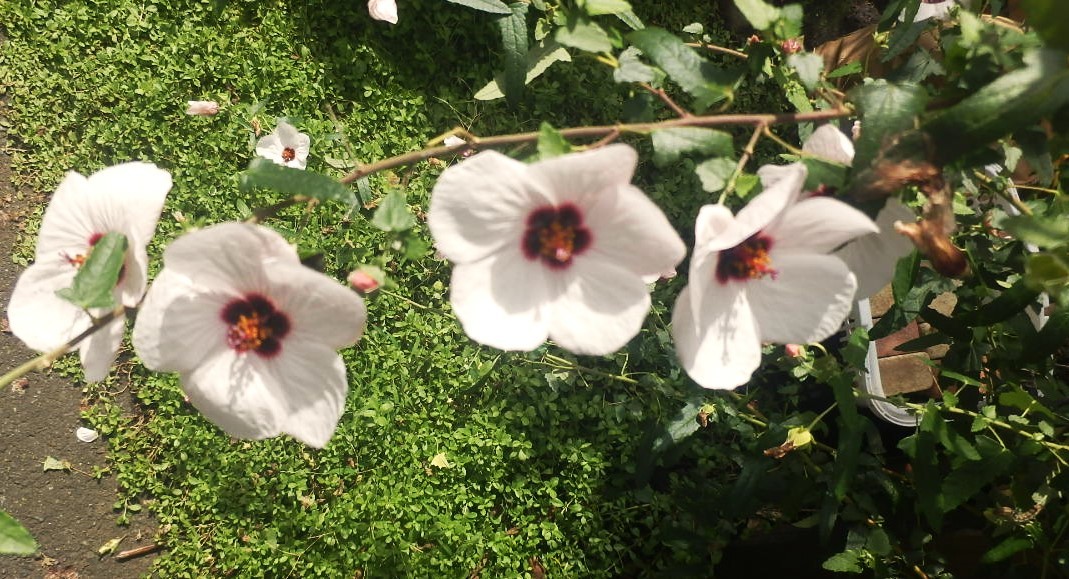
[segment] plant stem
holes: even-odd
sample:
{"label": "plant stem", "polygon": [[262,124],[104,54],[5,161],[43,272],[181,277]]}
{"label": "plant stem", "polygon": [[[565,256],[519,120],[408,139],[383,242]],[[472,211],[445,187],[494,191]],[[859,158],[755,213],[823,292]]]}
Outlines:
{"label": "plant stem", "polygon": [[[600,138],[615,132],[637,134],[645,134],[660,129],[684,127],[717,127],[743,125],[754,126],[780,124],[793,124],[841,118],[854,114],[852,109],[844,107],[830,110],[796,113],[766,114],[738,114],[699,116],[695,115],[655,122],[635,123],[567,128],[558,131],[566,139]],[[539,131],[478,138],[473,136],[469,142],[450,146],[436,146],[410,152],[360,166],[341,179],[341,183],[347,184],[373,173],[402,166],[410,165],[433,158],[461,153],[465,151],[500,147],[535,142],[539,137]]]}
{"label": "plant stem", "polygon": [[767,132],[767,124],[760,124],[755,126],[752,134],[744,149],[742,154],[733,171],[718,200],[718,204],[723,204],[726,198],[735,188],[739,177],[752,156],[756,145],[763,133]]}

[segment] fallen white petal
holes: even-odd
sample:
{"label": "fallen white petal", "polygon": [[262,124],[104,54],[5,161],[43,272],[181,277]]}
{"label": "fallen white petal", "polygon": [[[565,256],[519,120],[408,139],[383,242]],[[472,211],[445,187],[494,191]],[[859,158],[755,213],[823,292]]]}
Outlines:
{"label": "fallen white petal", "polygon": [[96,430],[84,427],[79,427],[76,431],[76,437],[81,441],[87,443],[93,442],[99,438],[99,434]]}

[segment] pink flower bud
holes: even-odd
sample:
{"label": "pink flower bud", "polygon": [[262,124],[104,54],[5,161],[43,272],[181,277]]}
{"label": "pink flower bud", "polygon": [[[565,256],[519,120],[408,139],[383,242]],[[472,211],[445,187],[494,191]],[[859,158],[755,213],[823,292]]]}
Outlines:
{"label": "pink flower bud", "polygon": [[350,273],[347,279],[349,285],[361,293],[366,294],[374,291],[380,286],[380,281],[370,273],[363,269],[356,269]]}
{"label": "pink flower bud", "polygon": [[787,356],[791,358],[800,358],[804,356],[805,352],[804,346],[799,344],[786,344],[784,348]]}
{"label": "pink flower bud", "polygon": [[796,38],[781,41],[780,48],[786,54],[794,54],[804,50],[802,43]]}
{"label": "pink flower bud", "polygon": [[212,116],[218,113],[220,109],[220,105],[215,101],[187,101],[188,105],[186,111],[186,115],[203,116]]}

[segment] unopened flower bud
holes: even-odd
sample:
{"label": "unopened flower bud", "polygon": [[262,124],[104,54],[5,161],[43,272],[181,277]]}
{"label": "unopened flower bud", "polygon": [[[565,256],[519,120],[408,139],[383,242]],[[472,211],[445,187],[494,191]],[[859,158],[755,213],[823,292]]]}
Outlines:
{"label": "unopened flower bud", "polygon": [[217,114],[221,108],[217,101],[187,101],[188,105],[186,111],[186,115],[203,116],[212,116]]}
{"label": "unopened flower bud", "polygon": [[381,285],[383,276],[381,270],[367,266],[363,266],[350,273],[347,279],[349,285],[362,294],[367,294],[373,292]]}
{"label": "unopened flower bud", "polygon": [[786,355],[791,358],[802,358],[805,354],[805,349],[803,345],[799,344],[786,344],[784,347]]}
{"label": "unopened flower bud", "polygon": [[791,38],[781,42],[780,49],[786,54],[793,54],[801,52],[805,49],[802,44],[797,38]]}

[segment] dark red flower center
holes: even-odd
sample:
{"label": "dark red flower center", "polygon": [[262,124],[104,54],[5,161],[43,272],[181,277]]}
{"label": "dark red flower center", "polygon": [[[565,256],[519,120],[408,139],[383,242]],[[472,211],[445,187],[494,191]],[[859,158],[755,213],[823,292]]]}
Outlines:
{"label": "dark red flower center", "polygon": [[777,272],[771,266],[770,252],[772,245],[772,239],[759,233],[752,236],[736,246],[720,252],[715,274],[718,282],[725,284],[731,280],[739,280],[758,279],[770,274],[774,278]]}
{"label": "dark red flower center", "polygon": [[76,268],[80,268],[86,262],[89,253],[92,249],[100,240],[104,235],[101,233],[93,233],[88,240],[88,246],[86,252],[71,256],[64,252],[60,255],[69,262],[68,263]]}
{"label": "dark red flower center", "polygon": [[522,239],[522,247],[524,254],[529,260],[540,259],[549,267],[555,269],[563,269],[570,265],[574,256],[579,255],[589,247],[592,241],[591,232],[585,227],[581,211],[571,203],[556,207],[541,207],[532,212],[527,219],[527,228]]}
{"label": "dark red flower center", "polygon": [[281,156],[284,161],[288,163],[294,160],[296,155],[295,149],[291,147],[287,147],[283,149]]}
{"label": "dark red flower center", "polygon": [[290,322],[287,315],[276,308],[269,299],[261,295],[253,293],[228,303],[221,312],[221,317],[227,325],[227,345],[241,354],[252,351],[263,357],[270,358],[281,352],[282,341],[290,330]]}

